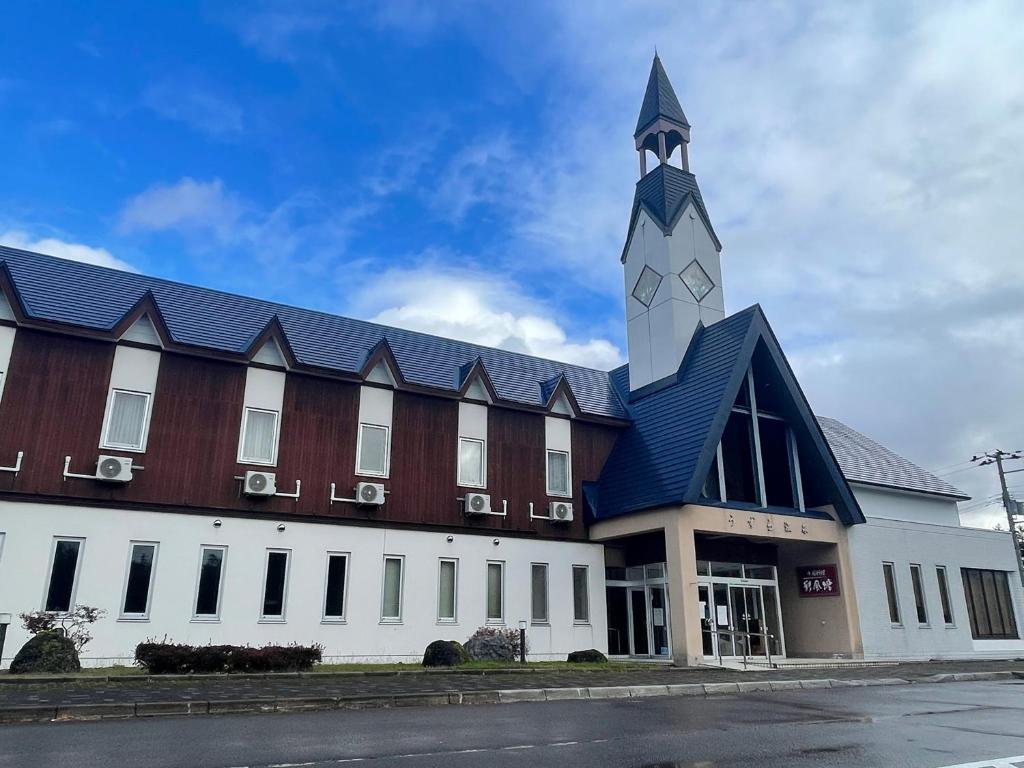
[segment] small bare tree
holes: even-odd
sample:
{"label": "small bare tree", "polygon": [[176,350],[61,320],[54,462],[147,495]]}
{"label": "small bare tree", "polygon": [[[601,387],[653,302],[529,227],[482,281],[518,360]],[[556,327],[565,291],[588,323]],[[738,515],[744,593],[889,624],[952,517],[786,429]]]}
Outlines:
{"label": "small bare tree", "polygon": [[84,647],[92,638],[90,627],[107,613],[105,610],[85,605],[76,605],[71,611],[62,614],[44,611],[26,612],[19,614],[25,629],[32,635],[48,631],[58,631],[73,642],[77,652],[81,652]]}

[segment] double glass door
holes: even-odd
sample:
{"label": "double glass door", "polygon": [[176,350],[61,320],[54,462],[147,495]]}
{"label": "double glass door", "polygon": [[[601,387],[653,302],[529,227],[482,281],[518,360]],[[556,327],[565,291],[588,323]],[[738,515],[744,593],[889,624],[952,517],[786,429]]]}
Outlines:
{"label": "double glass door", "polygon": [[667,657],[671,655],[669,604],[663,563],[624,569],[610,569],[606,583],[608,627],[609,633],[609,652],[613,655],[645,657]]}
{"label": "double glass door", "polygon": [[668,656],[670,652],[668,629],[668,616],[666,590],[664,586],[629,587],[630,603],[630,656]]}
{"label": "double glass door", "polygon": [[698,597],[701,609],[703,650],[706,657],[744,657],[772,655],[781,655],[782,650],[780,626],[774,586],[712,583],[698,585]]}

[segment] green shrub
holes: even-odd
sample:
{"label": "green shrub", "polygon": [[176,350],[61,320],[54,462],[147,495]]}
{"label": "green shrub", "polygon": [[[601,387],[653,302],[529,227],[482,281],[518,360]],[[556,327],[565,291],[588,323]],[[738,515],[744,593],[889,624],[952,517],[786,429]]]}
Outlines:
{"label": "green shrub", "polygon": [[78,672],[81,668],[74,642],[58,630],[37,632],[18,652],[10,665],[10,672],[15,674],[28,673],[59,673]]}
{"label": "green shrub", "polygon": [[462,645],[456,641],[436,640],[428,645],[424,653],[422,665],[426,667],[448,667],[460,665],[469,660],[468,654]]}
{"label": "green shrub", "polygon": [[595,649],[575,651],[568,654],[567,661],[570,663],[607,663],[609,659],[602,653]]}
{"label": "green shrub", "polygon": [[322,658],[322,647],[318,645],[306,646],[295,645],[254,647],[227,645],[195,646],[163,642],[145,642],[136,647],[136,663],[151,674],[206,674],[225,673],[303,671],[309,669]]}

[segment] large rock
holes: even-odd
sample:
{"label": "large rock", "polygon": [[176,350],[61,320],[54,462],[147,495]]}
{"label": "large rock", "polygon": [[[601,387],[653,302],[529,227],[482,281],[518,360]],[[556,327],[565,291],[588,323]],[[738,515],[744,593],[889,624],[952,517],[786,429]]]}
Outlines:
{"label": "large rock", "polygon": [[468,660],[468,655],[460,643],[453,641],[438,640],[430,643],[425,650],[422,665],[428,667],[448,667],[463,664]]}
{"label": "large rock", "polygon": [[57,673],[76,672],[81,669],[78,654],[72,641],[56,630],[37,633],[20,649],[11,663],[9,671],[14,674],[25,673]]}
{"label": "large rock", "polygon": [[500,635],[487,636],[483,635],[475,635],[465,644],[465,648],[471,658],[476,661],[494,661],[511,662],[516,660],[515,650],[510,640]]}
{"label": "large rock", "polygon": [[607,657],[602,653],[595,649],[589,649],[571,652],[567,658],[567,662],[572,663],[608,663]]}

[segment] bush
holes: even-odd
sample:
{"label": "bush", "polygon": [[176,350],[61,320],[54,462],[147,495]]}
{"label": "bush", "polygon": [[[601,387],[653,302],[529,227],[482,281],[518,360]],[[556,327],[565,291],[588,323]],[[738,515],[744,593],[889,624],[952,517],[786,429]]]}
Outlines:
{"label": "bush", "polygon": [[568,654],[567,662],[572,663],[608,663],[607,657],[602,653],[595,649],[575,651]]}
{"label": "bush", "polygon": [[[479,637],[500,637],[512,647],[512,658],[517,661],[520,656],[520,634],[519,629],[489,626],[482,626],[477,629],[471,637],[470,641]],[[527,637],[527,653],[529,649],[529,641]],[[469,650],[469,640],[466,644],[467,651]]]}
{"label": "bush", "polygon": [[38,631],[17,653],[10,666],[10,672],[15,674],[28,673],[57,673],[76,672],[81,669],[77,651],[74,642],[58,630]]}
{"label": "bush", "polygon": [[136,663],[151,674],[200,674],[223,673],[300,671],[309,669],[322,658],[322,647],[318,645],[306,646],[295,645],[255,648],[247,646],[219,645],[196,646],[163,642],[144,642],[136,647]]}
{"label": "bush", "polygon": [[469,660],[469,655],[461,644],[455,641],[435,640],[428,645],[424,653],[422,665],[428,667],[448,667],[460,665]]}

